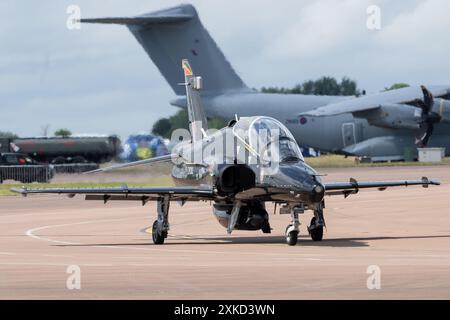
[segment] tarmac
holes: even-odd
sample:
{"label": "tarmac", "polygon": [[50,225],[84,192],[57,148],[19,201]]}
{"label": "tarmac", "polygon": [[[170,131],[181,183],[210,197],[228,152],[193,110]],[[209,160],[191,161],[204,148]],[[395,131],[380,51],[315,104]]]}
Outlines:
{"label": "tarmac", "polygon": [[[170,214],[171,229],[165,245],[152,245],[151,236],[146,230],[155,218],[155,205],[130,202],[110,202],[105,205],[101,202],[84,201],[82,197],[69,198],[61,196],[0,197],[0,299],[417,299],[450,299],[450,167],[445,166],[429,167],[398,167],[334,169],[318,170],[326,174],[325,181],[347,181],[351,176],[361,181],[372,180],[415,179],[425,176],[442,181],[443,185],[425,189],[420,187],[394,188],[385,191],[365,190],[346,199],[341,196],[327,197],[325,215],[327,226],[323,242],[312,242],[306,230],[312,215],[308,212],[301,216],[301,236],[297,246],[291,247],[285,244],[284,231],[291,217],[273,213],[273,205],[268,205],[273,233],[267,236],[261,232],[237,231],[230,236],[215,220],[210,203],[187,203],[184,207],[172,202]],[[80,283],[80,289],[74,288],[74,283]]]}

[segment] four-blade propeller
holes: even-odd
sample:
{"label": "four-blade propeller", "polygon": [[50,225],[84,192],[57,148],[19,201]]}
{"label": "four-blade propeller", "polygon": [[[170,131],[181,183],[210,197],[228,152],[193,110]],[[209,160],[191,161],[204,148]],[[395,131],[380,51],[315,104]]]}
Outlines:
{"label": "four-blade propeller", "polygon": [[416,102],[418,106],[422,109],[422,113],[420,123],[420,127],[422,130],[420,136],[416,138],[416,145],[422,148],[427,146],[429,140],[433,133],[434,129],[434,124],[441,122],[441,116],[438,114],[432,111],[434,103],[434,99],[432,94],[426,87],[422,85],[421,88],[424,96],[423,100],[418,99]]}

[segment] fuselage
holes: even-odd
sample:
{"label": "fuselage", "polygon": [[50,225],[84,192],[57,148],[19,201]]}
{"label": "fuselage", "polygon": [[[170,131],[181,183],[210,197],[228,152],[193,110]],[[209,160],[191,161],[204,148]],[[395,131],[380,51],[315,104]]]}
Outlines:
{"label": "fuselage", "polygon": [[[208,117],[220,117],[226,119],[234,119],[235,115],[246,116],[263,115],[273,117],[285,125],[293,134],[300,146],[305,147],[311,147],[322,151],[345,154],[351,154],[376,158],[402,159],[406,152],[415,152],[416,148],[415,141],[415,131],[406,129],[392,129],[379,127],[371,125],[365,119],[357,118],[350,113],[335,116],[317,117],[303,117],[298,115],[302,113],[325,105],[353,98],[354,97],[317,96],[290,94],[267,94],[255,92],[242,93],[242,92],[203,96],[204,109]],[[450,156],[450,125],[442,123],[435,126],[435,130],[428,147],[446,147],[446,153]],[[185,99],[178,99],[171,103],[181,107],[185,107]]]}
{"label": "fuselage", "polygon": [[[180,157],[174,164],[171,175],[177,185],[199,186],[204,185],[214,185],[220,194],[225,202],[231,194],[234,198],[239,194],[239,199],[256,199],[267,201],[297,201],[301,203],[314,203],[322,200],[324,188],[316,171],[305,163],[302,154],[289,130],[276,120],[269,117],[242,117],[235,123],[212,133],[195,143],[188,141],[182,142],[172,148],[172,154]],[[321,189],[318,194],[316,189],[319,185]],[[267,135],[267,139],[261,138],[263,134]]]}

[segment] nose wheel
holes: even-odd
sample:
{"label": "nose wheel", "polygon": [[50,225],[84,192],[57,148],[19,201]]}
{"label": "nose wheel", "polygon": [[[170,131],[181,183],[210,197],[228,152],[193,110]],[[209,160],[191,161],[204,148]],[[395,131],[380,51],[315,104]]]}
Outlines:
{"label": "nose wheel", "polygon": [[289,246],[294,246],[297,244],[298,240],[300,222],[299,219],[299,213],[303,211],[302,210],[298,208],[292,208],[291,211],[291,217],[292,221],[290,225],[287,226],[285,234],[286,236],[286,241]]}
{"label": "nose wheel", "polygon": [[299,231],[295,229],[295,226],[293,225],[289,225],[286,229],[286,243],[290,246],[294,246],[297,244],[298,240]]}

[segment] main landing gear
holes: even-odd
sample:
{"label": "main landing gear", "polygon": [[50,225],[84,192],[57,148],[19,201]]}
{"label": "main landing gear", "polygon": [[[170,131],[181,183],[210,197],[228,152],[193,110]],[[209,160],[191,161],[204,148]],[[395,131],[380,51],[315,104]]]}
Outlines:
{"label": "main landing gear", "polygon": [[310,235],[312,240],[318,242],[318,241],[322,241],[323,237],[323,229],[325,225],[323,214],[323,206],[321,205],[315,210],[314,211],[314,216],[312,219],[308,228],[308,231]]}
{"label": "main landing gear", "polygon": [[[300,222],[299,219],[299,214],[304,213],[304,207],[292,207],[291,210],[291,223],[287,226],[285,234],[287,244],[291,246],[295,246],[297,244],[298,240]],[[322,241],[323,237],[323,229],[325,225],[323,214],[323,204],[321,204],[314,209],[314,216],[312,219],[308,228],[308,231],[313,241]]]}
{"label": "main landing gear", "polygon": [[154,221],[152,228],[152,237],[154,245],[162,245],[167,237],[169,229],[169,224],[168,217],[170,202],[169,196],[165,196],[157,200],[157,220]]}

